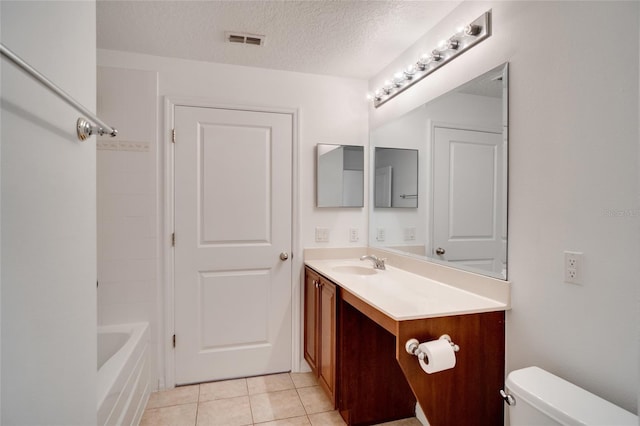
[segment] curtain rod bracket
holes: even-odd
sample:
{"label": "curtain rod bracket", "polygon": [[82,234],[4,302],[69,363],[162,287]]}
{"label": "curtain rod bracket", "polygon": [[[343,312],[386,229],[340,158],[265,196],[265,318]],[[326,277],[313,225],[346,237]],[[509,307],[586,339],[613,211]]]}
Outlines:
{"label": "curtain rod bracket", "polygon": [[76,126],[78,139],[79,138],[82,142],[94,134],[96,134],[100,136],[107,135],[114,137],[117,135],[117,129],[113,128],[111,132],[102,128],[102,127],[92,125],[92,123],[85,119],[81,117],[77,120]]}

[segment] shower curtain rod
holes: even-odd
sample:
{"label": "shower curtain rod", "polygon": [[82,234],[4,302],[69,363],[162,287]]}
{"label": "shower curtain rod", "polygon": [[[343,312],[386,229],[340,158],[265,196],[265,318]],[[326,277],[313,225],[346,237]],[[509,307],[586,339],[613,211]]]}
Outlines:
{"label": "shower curtain rod", "polygon": [[30,65],[8,48],[2,43],[0,43],[0,53],[6,57],[23,70],[58,96],[68,104],[86,116],[99,126],[94,126],[86,120],[82,118],[77,119],[77,132],[80,140],[84,140],[93,134],[103,135],[107,134],[113,137],[117,136],[117,130],[107,124],[88,109],[81,104],[56,85],[44,75]]}

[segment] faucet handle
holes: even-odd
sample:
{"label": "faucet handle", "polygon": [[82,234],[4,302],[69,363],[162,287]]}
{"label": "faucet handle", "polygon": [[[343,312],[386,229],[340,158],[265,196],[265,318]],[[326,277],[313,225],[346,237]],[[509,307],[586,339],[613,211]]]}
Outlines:
{"label": "faucet handle", "polygon": [[388,260],[385,258],[380,258],[376,260],[376,266],[378,269],[382,269],[382,270],[386,269],[385,261]]}

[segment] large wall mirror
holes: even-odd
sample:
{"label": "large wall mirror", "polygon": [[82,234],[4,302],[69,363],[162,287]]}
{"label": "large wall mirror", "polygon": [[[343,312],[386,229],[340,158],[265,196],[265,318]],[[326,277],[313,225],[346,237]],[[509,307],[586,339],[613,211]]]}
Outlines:
{"label": "large wall mirror", "polygon": [[[411,209],[384,208],[371,202],[369,239],[372,246],[428,259],[466,270],[503,279],[507,279],[507,258],[508,64],[503,64],[371,132],[372,167],[371,180],[374,189],[378,179],[375,160],[379,148],[416,151],[419,172],[415,195],[420,202]],[[376,200],[375,188],[370,196]]]}
{"label": "large wall mirror", "polygon": [[317,207],[364,207],[364,146],[317,144],[317,176],[316,183]]}

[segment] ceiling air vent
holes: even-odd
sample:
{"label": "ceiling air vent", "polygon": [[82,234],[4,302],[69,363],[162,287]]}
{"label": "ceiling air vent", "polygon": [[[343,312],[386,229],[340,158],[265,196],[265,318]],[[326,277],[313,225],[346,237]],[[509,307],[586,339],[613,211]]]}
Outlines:
{"label": "ceiling air vent", "polygon": [[263,46],[265,42],[265,35],[260,35],[243,33],[233,32],[225,32],[225,38],[227,42],[233,43],[246,44],[259,46]]}

